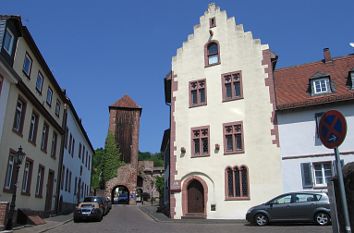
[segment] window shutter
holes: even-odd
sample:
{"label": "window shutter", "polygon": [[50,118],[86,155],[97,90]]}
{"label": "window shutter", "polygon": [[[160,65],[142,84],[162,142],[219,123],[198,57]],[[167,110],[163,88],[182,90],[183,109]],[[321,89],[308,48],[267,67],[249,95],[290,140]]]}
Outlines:
{"label": "window shutter", "polygon": [[301,168],[302,182],[303,188],[312,188],[313,184],[311,168],[311,163],[301,163]]}

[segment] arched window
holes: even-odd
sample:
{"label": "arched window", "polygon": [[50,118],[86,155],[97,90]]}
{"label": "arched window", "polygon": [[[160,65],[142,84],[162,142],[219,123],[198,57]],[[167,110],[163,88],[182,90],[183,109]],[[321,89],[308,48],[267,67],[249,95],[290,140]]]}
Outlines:
{"label": "arched window", "polygon": [[207,44],[206,49],[206,66],[215,65],[220,63],[220,61],[219,46],[217,42],[211,42]]}
{"label": "arched window", "polygon": [[229,199],[249,199],[249,191],[248,176],[248,172],[247,167],[243,166],[239,167],[235,167],[234,169],[228,168],[227,168],[225,173],[226,177],[226,191],[227,189],[226,198]]}

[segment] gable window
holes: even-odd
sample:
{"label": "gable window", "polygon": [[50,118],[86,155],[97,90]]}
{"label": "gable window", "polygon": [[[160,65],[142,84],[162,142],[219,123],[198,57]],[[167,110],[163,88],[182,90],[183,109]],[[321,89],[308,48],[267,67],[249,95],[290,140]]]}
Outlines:
{"label": "gable window", "polygon": [[44,122],[42,131],[41,144],[41,150],[45,152],[47,151],[48,136],[49,134],[49,127],[47,123],[45,123]]}
{"label": "gable window", "polygon": [[19,98],[16,105],[15,116],[14,118],[13,131],[19,134],[23,133],[22,132],[23,127],[23,123],[25,115],[26,105],[24,101],[20,98]]}
{"label": "gable window", "polygon": [[322,94],[326,93],[330,93],[332,92],[331,90],[330,81],[329,77],[326,77],[322,78],[312,79],[311,82],[312,90],[314,95]]}
{"label": "gable window", "polygon": [[227,123],[223,125],[224,131],[224,153],[227,154],[243,153],[244,152],[243,133],[243,129],[242,122],[233,122],[231,123]]}
{"label": "gable window", "polygon": [[234,72],[230,73],[222,74],[222,85],[223,101],[228,101],[235,100],[243,98],[242,84],[242,80],[241,73],[239,70],[238,72]]}
{"label": "gable window", "polygon": [[42,197],[43,184],[44,176],[44,167],[41,165],[39,165],[38,169],[36,185],[35,194],[35,196],[40,198],[41,197]]}
{"label": "gable window", "polygon": [[57,140],[58,136],[56,132],[53,132],[52,142],[51,149],[51,157],[55,158],[56,156]]}
{"label": "gable window", "polygon": [[57,99],[55,109],[55,114],[58,118],[59,117],[61,105],[60,101]]}
{"label": "gable window", "polygon": [[7,28],[5,34],[3,43],[3,47],[6,52],[11,56],[12,55],[12,51],[14,42],[14,36],[12,32]]}
{"label": "gable window", "polygon": [[41,95],[42,93],[42,91],[44,79],[42,74],[40,73],[42,72],[38,72],[36,83],[36,89]]}
{"label": "gable window", "polygon": [[191,143],[192,147],[191,149],[192,153],[192,157],[204,156],[208,156],[209,154],[209,126],[204,127],[192,128],[191,132],[192,136],[192,141]]}
{"label": "gable window", "polygon": [[46,102],[50,107],[52,103],[53,91],[49,86],[47,92]]}
{"label": "gable window", "polygon": [[233,168],[227,168],[225,173],[226,177],[225,176],[226,184],[226,199],[228,200],[249,199],[249,189],[248,174],[248,170],[246,166],[237,167],[237,166]]}
{"label": "gable window", "polygon": [[37,134],[38,124],[39,118],[37,114],[33,112],[31,118],[29,133],[28,141],[34,144],[36,143],[36,138]]}
{"label": "gable window", "polygon": [[22,194],[30,195],[30,189],[32,176],[33,162],[28,158],[26,158],[26,159],[23,176],[22,185]]}
{"label": "gable window", "polygon": [[190,107],[205,105],[206,105],[206,80],[204,79],[205,80],[191,81],[189,84],[190,98]]}
{"label": "gable window", "polygon": [[30,78],[31,69],[32,65],[32,60],[30,56],[29,56],[27,52],[25,55],[23,66],[23,71],[25,75],[29,78]]}
{"label": "gable window", "polygon": [[220,64],[220,60],[219,45],[216,41],[213,41],[206,44],[205,51],[205,65],[206,67],[209,66]]}
{"label": "gable window", "polygon": [[216,21],[215,17],[209,19],[209,24],[210,28],[216,27]]}
{"label": "gable window", "polygon": [[5,190],[11,190],[12,182],[12,178],[14,170],[14,156],[11,152],[8,159],[8,160],[6,173],[4,187]]}

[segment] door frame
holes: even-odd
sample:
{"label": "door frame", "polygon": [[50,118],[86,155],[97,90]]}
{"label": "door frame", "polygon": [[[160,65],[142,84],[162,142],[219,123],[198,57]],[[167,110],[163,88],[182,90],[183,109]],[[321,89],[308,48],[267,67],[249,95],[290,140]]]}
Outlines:
{"label": "door frame", "polygon": [[[187,216],[189,214],[188,211],[188,187],[190,183],[194,180],[196,180],[201,183],[202,187],[203,185],[204,204],[204,210],[200,217],[205,218],[207,217],[207,212],[208,194],[208,187],[205,181],[201,178],[197,176],[191,176],[184,181],[182,187],[182,212],[183,216]],[[195,213],[192,214],[195,215]]]}
{"label": "door frame", "polygon": [[49,214],[52,210],[52,206],[54,186],[55,172],[53,170],[49,169],[47,181],[46,188],[45,204],[45,208],[44,210],[46,213],[49,212]]}

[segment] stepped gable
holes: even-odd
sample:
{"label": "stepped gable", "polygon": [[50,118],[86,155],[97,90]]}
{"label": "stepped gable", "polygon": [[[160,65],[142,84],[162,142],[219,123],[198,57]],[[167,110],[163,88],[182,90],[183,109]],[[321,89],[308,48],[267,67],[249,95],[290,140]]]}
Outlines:
{"label": "stepped gable", "polygon": [[130,97],[128,95],[124,95],[122,98],[117,101],[112,105],[109,107],[124,108],[137,109],[141,109],[141,107],[137,105],[135,101]]}

